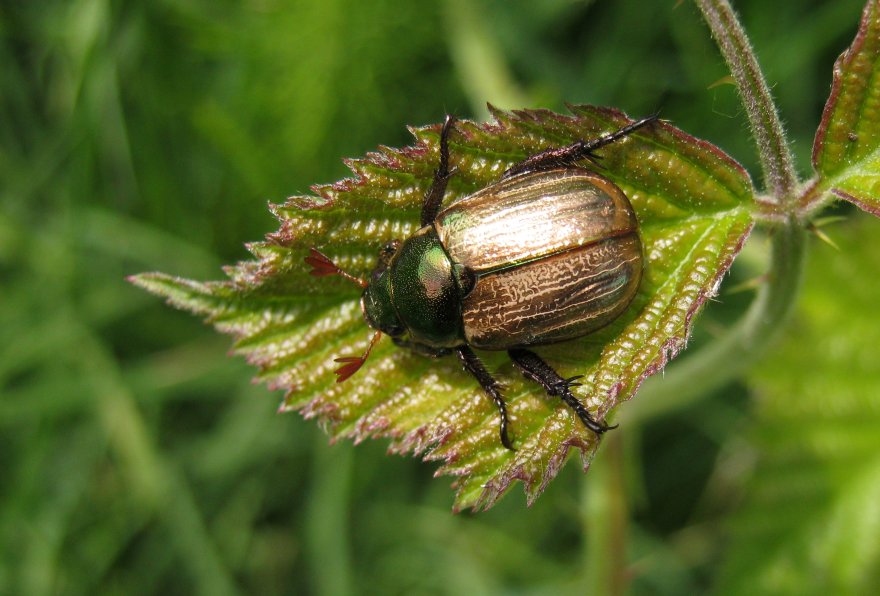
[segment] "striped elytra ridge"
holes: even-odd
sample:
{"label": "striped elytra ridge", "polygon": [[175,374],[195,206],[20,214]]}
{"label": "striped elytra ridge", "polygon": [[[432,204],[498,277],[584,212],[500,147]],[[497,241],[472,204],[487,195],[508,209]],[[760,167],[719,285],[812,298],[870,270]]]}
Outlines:
{"label": "striped elytra ridge", "polygon": [[578,168],[562,168],[516,175],[450,204],[438,214],[433,225],[454,266],[470,269],[477,282],[462,302],[462,317],[466,342],[473,347],[488,350],[548,343],[584,336],[610,323],[626,309],[637,291],[642,271],[642,252],[637,221],[628,199],[617,186],[597,174]]}

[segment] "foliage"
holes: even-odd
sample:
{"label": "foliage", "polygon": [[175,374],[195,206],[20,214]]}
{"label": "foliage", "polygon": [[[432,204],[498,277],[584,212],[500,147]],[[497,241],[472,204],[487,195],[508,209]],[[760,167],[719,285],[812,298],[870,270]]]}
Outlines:
{"label": "foliage", "polygon": [[[804,586],[817,568],[840,581],[813,585],[862,586],[872,561],[870,536],[845,540],[861,516],[857,487],[871,488],[869,475],[858,472],[852,486],[826,480],[846,477],[854,458],[825,457],[798,439],[817,423],[781,382],[791,358],[768,353],[759,373],[682,401],[661,399],[648,387],[619,411],[621,423],[584,477],[569,465],[528,511],[518,499],[506,499],[478,518],[448,515],[450,496],[444,482],[430,481],[431,466],[385,455],[382,442],[327,445],[327,436],[296,416],[272,416],[277,402],[253,385],[243,361],[223,358],[227,342],[122,281],[133,272],[159,269],[202,280],[215,276],[219,262],[241,258],[241,239],[258,238],[273,226],[262,205],[347,174],[339,156],[362,154],[380,142],[399,147],[411,142],[401,123],[437,121],[447,110],[483,121],[485,99],[505,108],[533,105],[563,111],[562,98],[646,115],[658,109],[678,127],[722,147],[753,173],[758,165],[733,86],[720,84],[727,71],[690,4],[637,1],[524,3],[511,11],[508,2],[249,2],[51,0],[0,4],[0,288],[0,455],[5,477],[0,484],[0,593],[74,592],[345,593],[368,587],[378,593],[608,592],[607,577],[616,577],[636,591],[676,594],[704,590],[736,575],[758,555],[764,586]],[[862,0],[771,2],[736,1],[784,117],[800,172],[810,168],[809,147],[828,91],[831,63],[852,38]],[[704,311],[678,364],[687,365],[743,312],[751,294],[732,292],[761,273],[763,230],[757,229],[718,296]],[[795,522],[768,526],[758,539],[744,519],[770,519],[776,503],[753,492],[782,459],[773,452],[751,467],[767,436],[790,452],[784,466],[798,485],[835,498],[831,509],[810,496],[799,510],[809,530]],[[867,336],[874,322],[826,279],[830,257],[808,262],[805,291],[813,317],[815,285],[825,285],[821,313],[840,312]],[[461,76],[481,69],[473,36],[497,55],[528,101],[512,101],[480,88],[495,76]],[[782,354],[800,351],[802,387],[821,386],[824,360],[838,343],[812,343],[797,332]],[[876,233],[875,222],[821,228],[849,251],[862,250]],[[756,386],[786,409],[792,423],[780,425],[763,409],[753,418],[747,405]],[[874,386],[862,366],[842,372],[854,387]],[[808,210],[824,207],[827,194],[809,196]],[[729,527],[744,528],[728,546]],[[817,328],[809,337],[836,337]],[[839,452],[858,454],[855,442]],[[871,275],[860,291],[871,293]]]}
{"label": "foliage", "polygon": [[754,422],[743,449],[756,459],[754,472],[748,482],[742,507],[728,522],[734,535],[720,590],[725,593],[870,593],[877,581],[880,547],[880,514],[876,503],[880,485],[880,396],[876,390],[880,378],[873,352],[880,338],[880,329],[851,316],[852,312],[863,312],[876,302],[876,283],[863,273],[880,267],[880,243],[866,218],[850,223],[840,238],[840,249],[819,245],[812,256],[798,316],[772,359],[752,372],[756,396]]}
{"label": "foliage", "polygon": [[880,200],[877,195],[880,156],[880,87],[874,82],[880,68],[880,9],[875,2],[868,2],[856,37],[852,45],[835,63],[831,94],[825,107],[813,149],[813,165],[819,177],[814,190],[805,194],[804,204],[811,206],[808,201],[829,192],[838,197],[847,200],[876,215],[880,214]]}
{"label": "foliage", "polygon": [[[365,345],[353,345],[366,331],[357,300],[360,295],[346,284],[311,279],[303,261],[311,246],[320,246],[340,267],[365,279],[375,264],[376,247],[415,231],[422,202],[437,161],[436,130],[414,131],[421,144],[402,150],[386,150],[350,164],[358,178],[314,189],[319,197],[293,197],[273,211],[281,222],[280,230],[250,249],[259,261],[241,263],[228,271],[231,281],[203,284],[159,274],[136,276],[134,282],[171,300],[174,305],[206,316],[219,329],[237,336],[236,350],[260,369],[260,377],[276,387],[286,388],[285,409],[301,409],[327,423],[333,436],[361,440],[369,436],[392,437],[392,450],[424,452],[428,458],[445,462],[439,471],[459,477],[456,507],[490,507],[514,480],[523,480],[531,503],[556,474],[572,447],[581,449],[586,467],[598,445],[595,434],[587,430],[561,401],[548,404],[540,386],[516,382],[513,369],[496,356],[490,360],[493,369],[500,370],[511,409],[517,452],[506,451],[497,438],[498,419],[491,401],[456,362],[440,364],[397,349],[388,341],[373,351],[367,366],[352,382],[334,385],[335,356],[363,352]],[[712,293],[753,225],[748,207],[753,192],[746,173],[721,151],[664,124],[601,150],[602,171],[628,194],[636,210],[647,262],[639,296],[616,323],[583,339],[540,350],[565,378],[583,373],[581,399],[590,398],[604,413],[632,395],[644,378],[658,370],[683,347],[693,315]],[[628,121],[621,113],[573,105],[574,118],[544,111],[495,112],[496,123],[482,126],[459,121],[451,147],[454,175],[448,195],[450,201],[484,187],[515,162],[548,147],[559,146],[624,126]]]}

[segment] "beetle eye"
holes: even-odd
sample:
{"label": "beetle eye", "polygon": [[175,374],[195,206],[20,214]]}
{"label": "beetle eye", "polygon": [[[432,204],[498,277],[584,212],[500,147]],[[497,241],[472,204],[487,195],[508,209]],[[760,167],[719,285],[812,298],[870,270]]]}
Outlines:
{"label": "beetle eye", "polygon": [[383,270],[389,265],[391,260],[398,251],[401,245],[401,241],[397,239],[388,242],[379,250],[379,266],[381,266]]}
{"label": "beetle eye", "polygon": [[387,329],[383,329],[382,332],[392,337],[398,338],[405,334],[405,328],[401,325],[395,325]]}
{"label": "beetle eye", "polygon": [[379,251],[380,261],[388,263],[393,255],[397,252],[401,245],[401,241],[398,239],[394,239],[385,244]]}
{"label": "beetle eye", "polygon": [[386,270],[390,264],[391,260],[397,252],[401,244],[400,240],[395,239],[390,241],[381,247],[379,251],[378,260],[377,264],[371,275],[371,278],[374,282]]}

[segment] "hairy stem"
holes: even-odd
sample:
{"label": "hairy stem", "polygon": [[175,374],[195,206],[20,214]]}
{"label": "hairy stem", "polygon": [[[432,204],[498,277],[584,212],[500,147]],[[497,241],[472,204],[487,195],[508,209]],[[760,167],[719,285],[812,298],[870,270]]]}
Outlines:
{"label": "hairy stem", "polygon": [[728,0],[695,0],[705,19],[733,76],[742,99],[758,149],[766,187],[782,208],[785,213],[790,213],[795,206],[795,197],[798,181],[790,148],[769,89],[745,32]]}

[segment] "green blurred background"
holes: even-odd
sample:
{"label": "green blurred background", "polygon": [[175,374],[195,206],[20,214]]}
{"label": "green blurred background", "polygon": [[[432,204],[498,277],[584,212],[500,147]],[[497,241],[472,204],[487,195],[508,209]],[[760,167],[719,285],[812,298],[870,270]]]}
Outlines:
{"label": "green blurred background", "polygon": [[[0,7],[0,585],[2,594],[159,593],[448,594],[629,592],[667,594],[714,590],[723,593],[857,593],[877,584],[879,512],[864,508],[879,491],[877,376],[870,354],[880,336],[855,313],[871,308],[874,284],[858,272],[877,268],[876,224],[843,207],[847,221],[827,229],[844,250],[814,245],[803,303],[785,339],[755,373],[693,403],[653,407],[641,416],[639,398],[621,408],[623,426],[610,436],[587,477],[573,461],[530,510],[516,489],[489,513],[451,515],[450,478],[432,479],[434,465],[386,454],[382,442],[331,445],[315,423],[274,412],[282,396],[250,382],[253,371],[239,358],[228,358],[229,339],[124,282],[128,274],[154,269],[199,279],[222,278],[221,264],[249,257],[242,245],[274,229],[266,204],[348,175],[341,158],[411,141],[404,126],[439,122],[446,112],[484,119],[486,100],[504,107],[564,108],[565,101],[617,106],[636,116],[654,112],[731,153],[760,178],[747,126],[732,85],[719,84],[727,71],[691,2],[628,0],[601,1],[223,0],[2,0]],[[765,2],[736,1],[779,103],[803,173],[808,173],[811,141],[828,91],[833,61],[854,37],[862,0]],[[699,322],[692,350],[739,316],[751,297],[723,292]],[[759,274],[765,247],[758,232],[725,287]]]}

